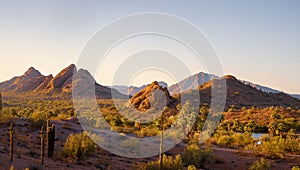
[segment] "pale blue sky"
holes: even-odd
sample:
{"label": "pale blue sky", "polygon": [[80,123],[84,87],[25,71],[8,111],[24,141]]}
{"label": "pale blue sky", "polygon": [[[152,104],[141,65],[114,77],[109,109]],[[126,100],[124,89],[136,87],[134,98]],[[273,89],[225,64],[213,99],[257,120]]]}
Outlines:
{"label": "pale blue sky", "polygon": [[[211,40],[219,55],[225,74],[232,74],[239,78],[287,92],[294,93],[300,93],[300,82],[299,78],[300,68],[300,55],[299,51],[300,43],[300,1],[294,0],[265,0],[241,1],[237,0],[221,1],[170,1],[114,1],[54,0],[50,1],[32,0],[21,1],[9,0],[0,0],[0,53],[1,57],[0,68],[0,82],[9,79],[26,71],[30,66],[34,66],[44,74],[55,74],[69,64],[75,63],[82,49],[91,36],[107,23],[120,17],[139,12],[163,12],[179,16],[189,21],[198,27]],[[204,71],[200,69],[194,72]]]}

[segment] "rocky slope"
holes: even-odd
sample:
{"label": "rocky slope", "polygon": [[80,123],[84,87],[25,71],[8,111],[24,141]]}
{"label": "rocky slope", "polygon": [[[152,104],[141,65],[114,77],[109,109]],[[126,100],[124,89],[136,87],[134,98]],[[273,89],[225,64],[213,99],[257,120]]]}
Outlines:
{"label": "rocky slope", "polygon": [[[213,86],[218,83],[221,79],[226,80],[226,106],[229,107],[233,105],[240,107],[245,106],[255,106],[259,107],[276,106],[289,106],[300,107],[300,100],[294,98],[287,94],[283,93],[268,93],[257,89],[249,85],[244,84],[233,76],[225,76],[220,79],[215,79],[208,82],[204,84],[199,86],[197,90],[189,90],[183,93],[186,94],[200,93],[200,99],[201,105],[205,103],[210,104],[211,98],[211,91]],[[180,94],[175,97],[180,98],[181,94]]]}
{"label": "rocky slope", "polygon": [[175,94],[189,90],[196,89],[197,89],[198,86],[203,84],[209,81],[214,78],[218,78],[218,77],[214,75],[201,72],[200,73],[194,74],[194,75],[187,78],[183,80],[176,84],[170,86],[168,89],[171,94]]}
{"label": "rocky slope", "polygon": [[31,67],[21,76],[15,77],[9,80],[2,83],[0,83],[0,89],[4,92],[14,92],[18,93],[19,92],[32,91],[39,87],[47,78],[47,76],[43,76],[40,72],[35,69],[36,68]]}
{"label": "rocky slope", "polygon": [[[81,69],[78,72],[75,65],[71,64],[60,72],[54,77],[52,75],[46,76],[42,75],[39,71],[32,67],[27,70],[22,76],[15,77],[10,80],[0,83],[0,89],[4,95],[14,96],[15,95],[26,94],[25,96],[29,97],[32,95],[47,94],[47,96],[53,96],[58,95],[63,96],[67,98],[71,98],[73,85],[81,87],[81,89],[78,89],[79,93],[83,95],[91,94],[91,90],[95,90],[96,97],[106,99],[111,98],[112,91],[115,94],[114,97],[121,98],[125,98],[128,97],[120,93],[115,90],[98,84],[90,74],[88,71]],[[76,80],[72,81],[74,77]],[[90,87],[85,89],[84,87]],[[45,97],[45,95],[42,96]]]}
{"label": "rocky slope", "polygon": [[162,87],[157,81],[154,81],[143,89],[134,95],[133,96],[126,105],[128,106],[126,107],[133,107],[139,110],[146,110],[154,107],[158,109],[162,109],[163,107],[168,106],[169,107],[175,103],[176,103],[176,100],[171,96],[166,87]]}
{"label": "rocky slope", "polygon": [[[149,85],[151,84],[145,84],[147,85],[143,85],[139,87],[135,86],[131,86],[127,87],[129,86],[119,85],[111,86],[111,88],[113,88],[119,91],[120,93],[131,96],[135,95],[136,93],[142,90]],[[168,87],[168,84],[162,81],[159,81],[158,84],[162,87]]]}

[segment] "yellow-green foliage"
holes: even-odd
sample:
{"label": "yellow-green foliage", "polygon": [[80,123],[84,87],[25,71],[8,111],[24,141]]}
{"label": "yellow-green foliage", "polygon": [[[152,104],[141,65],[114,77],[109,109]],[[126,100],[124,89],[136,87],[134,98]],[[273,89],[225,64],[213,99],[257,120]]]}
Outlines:
{"label": "yellow-green foliage", "polygon": [[152,126],[148,126],[144,128],[143,128],[139,131],[137,133],[139,137],[151,136],[155,136],[159,134],[160,131],[159,131],[158,127]]}
{"label": "yellow-green foliage", "polygon": [[255,163],[251,165],[249,169],[250,170],[270,170],[270,161],[263,158],[261,158],[261,159],[254,162]]}
{"label": "yellow-green foliage", "polygon": [[285,139],[285,150],[288,152],[296,154],[300,154],[300,140],[298,139]]}
{"label": "yellow-green foliage", "polygon": [[197,168],[193,165],[189,165],[188,168],[188,170],[197,170]]}
{"label": "yellow-green foliage", "polygon": [[198,145],[194,144],[189,144],[191,145],[187,145],[187,146],[184,150],[182,154],[182,158],[183,162],[186,166],[189,165],[195,165],[195,166],[200,168],[201,166],[202,168],[206,165],[214,162],[214,157],[211,151],[209,150],[205,150],[201,149]]}
{"label": "yellow-green foliage", "polygon": [[217,141],[217,144],[224,146],[233,146],[234,142],[234,138],[232,136],[228,135],[223,135],[219,137]]}
{"label": "yellow-green foliage", "polygon": [[257,152],[267,158],[271,158],[274,159],[278,158],[282,158],[284,157],[285,149],[285,141],[284,139],[277,136],[271,138],[270,141],[266,141],[254,148]]}
{"label": "yellow-green foliage", "polygon": [[236,133],[232,135],[232,137],[234,140],[234,146],[237,147],[243,147],[248,145],[252,143],[253,143],[254,139],[252,137],[251,133],[246,133],[242,134],[240,133]]}
{"label": "yellow-green foliage", "polygon": [[254,138],[253,140],[251,133],[232,133],[225,131],[219,131],[219,132],[215,134],[213,138],[210,140],[214,143],[222,146],[231,147],[244,147],[253,143],[254,142]]}
{"label": "yellow-green foliage", "polygon": [[77,161],[77,162],[88,157],[89,156],[96,154],[98,150],[98,146],[91,140],[85,132],[81,132],[83,133],[74,134],[70,134],[67,139],[64,145],[64,147],[62,153],[65,157],[72,161]]}
{"label": "yellow-green foliage", "polygon": [[291,170],[300,170],[300,167],[296,166],[293,166]]}
{"label": "yellow-green foliage", "polygon": [[50,118],[51,118],[52,114],[49,112],[34,112],[30,117],[33,121],[37,122],[41,121],[45,121]]}
{"label": "yellow-green foliage", "polygon": [[5,124],[9,122],[10,122],[10,121],[12,117],[11,116],[0,111],[0,124]]}
{"label": "yellow-green foliage", "polygon": [[[163,155],[163,165],[162,169],[165,170],[183,170],[183,165],[182,160],[180,155],[176,155],[174,159],[172,156],[169,156]],[[155,161],[147,163],[146,168],[146,170],[158,170],[159,168],[160,161]]]}

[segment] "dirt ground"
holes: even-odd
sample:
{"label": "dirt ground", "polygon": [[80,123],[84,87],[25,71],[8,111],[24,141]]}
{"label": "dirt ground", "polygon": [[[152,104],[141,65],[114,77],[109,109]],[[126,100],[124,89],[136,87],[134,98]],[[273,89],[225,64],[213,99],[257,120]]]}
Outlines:
{"label": "dirt ground", "polygon": [[[14,166],[18,170],[22,170],[28,167],[31,169],[59,170],[88,169],[99,169],[128,170],[132,169],[132,164],[138,162],[146,162],[155,160],[159,157],[155,157],[144,159],[131,159],[118,156],[102,150],[95,156],[76,164],[74,163],[70,163],[60,156],[59,150],[61,151],[66,138],[71,133],[78,133],[82,131],[82,129],[76,119],[65,121],[54,121],[56,128],[56,136],[57,140],[55,144],[55,152],[53,158],[47,158],[45,154],[44,165],[41,165],[40,156],[40,148],[39,127],[31,127],[28,120],[14,119],[15,139],[13,161],[10,163],[9,156],[9,137],[8,124],[0,124],[0,170],[4,170],[9,169],[10,166]],[[212,169],[219,170],[217,169],[228,170],[237,169],[239,170],[248,169],[251,164],[256,160],[260,159],[260,157],[250,153],[239,152],[233,149],[221,148],[214,147],[213,152],[216,159],[216,163],[207,167],[207,169]],[[289,170],[293,166],[300,165],[300,157],[290,155],[282,160],[271,160],[271,169],[280,170]],[[184,148],[184,144],[180,144],[165,154],[172,155],[180,154]]]}

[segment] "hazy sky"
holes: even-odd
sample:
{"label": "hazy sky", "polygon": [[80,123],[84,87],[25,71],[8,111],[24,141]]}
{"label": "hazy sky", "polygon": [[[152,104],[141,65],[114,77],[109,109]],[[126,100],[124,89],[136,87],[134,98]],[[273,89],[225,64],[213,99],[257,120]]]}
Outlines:
{"label": "hazy sky", "polygon": [[[123,16],[140,12],[161,12],[176,15],[189,21],[199,28],[210,40],[218,52],[225,74],[232,74],[239,78],[287,92],[294,93],[300,93],[299,65],[300,61],[300,1],[294,0],[267,0],[263,1],[259,0],[245,1],[236,0],[222,1],[176,1],[172,0],[168,1],[114,1],[54,0],[50,1],[32,0],[8,1],[0,0],[0,53],[1,57],[0,68],[0,81],[8,80],[14,76],[23,74],[32,65],[44,75],[56,74],[62,69],[72,63],[76,63],[81,51],[90,37],[107,23]],[[106,80],[100,78],[100,82],[106,84]],[[198,71],[194,69],[194,73],[202,71],[200,67]]]}

